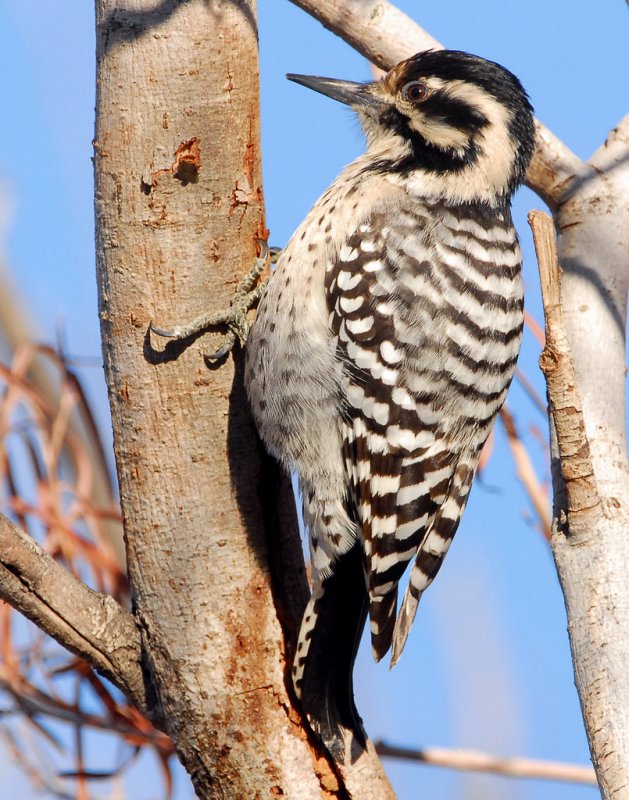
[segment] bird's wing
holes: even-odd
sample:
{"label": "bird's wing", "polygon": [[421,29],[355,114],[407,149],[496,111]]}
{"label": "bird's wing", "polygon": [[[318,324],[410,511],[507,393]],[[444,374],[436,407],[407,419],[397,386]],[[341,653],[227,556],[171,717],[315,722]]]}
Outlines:
{"label": "bird's wing", "polygon": [[375,658],[380,660],[392,644],[397,610],[397,585],[411,559],[415,559],[411,597],[404,603],[404,625],[398,625],[396,637],[398,657],[411,624],[419,596],[435,576],[455,531],[434,525],[451,493],[459,454],[452,450],[440,406],[445,403],[448,384],[441,368],[440,348],[444,295],[433,261],[432,233],[428,217],[415,213],[412,218],[394,220],[379,213],[358,225],[329,267],[326,276],[330,326],[338,341],[339,354],[345,365],[345,414],[342,422],[345,460],[355,517],[360,524],[368,585],[372,646]]}

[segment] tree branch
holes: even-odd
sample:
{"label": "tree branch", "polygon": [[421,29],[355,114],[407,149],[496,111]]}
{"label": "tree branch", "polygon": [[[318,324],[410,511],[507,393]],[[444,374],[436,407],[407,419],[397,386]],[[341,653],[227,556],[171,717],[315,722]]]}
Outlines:
{"label": "tree branch", "polygon": [[623,169],[625,172],[629,171],[629,112],[620,121],[616,127],[612,129],[603,145],[593,154],[589,160],[589,164],[597,170]]}
{"label": "tree branch", "polygon": [[548,392],[550,413],[555,430],[560,461],[560,467],[567,498],[567,510],[569,517],[585,515],[590,523],[603,512],[592,464],[588,439],[586,435],[580,396],[561,306],[560,271],[556,252],[554,223],[548,215],[539,211],[531,211],[528,218],[532,231],[538,260],[546,322],[546,341],[540,360],[540,366],[546,377]]}
{"label": "tree branch", "polygon": [[377,67],[387,70],[402,60],[422,50],[431,49],[442,49],[443,45],[406,14],[385,0],[290,0],[296,5],[319,21],[328,29],[342,38]]}
{"label": "tree branch", "polygon": [[376,749],[380,756],[415,761],[428,765],[460,770],[490,773],[515,778],[524,778],[550,780],[587,784],[596,784],[596,775],[591,767],[578,765],[524,758],[505,758],[471,750],[438,748],[414,749],[391,746],[383,742],[376,742]]}
{"label": "tree branch", "polygon": [[626,578],[629,567],[629,550],[626,533],[629,522],[629,467],[627,463],[624,382],[627,267],[627,185],[620,170],[592,171],[591,179],[579,186],[556,213],[561,263],[565,270],[560,284],[552,221],[537,211],[532,218],[542,281],[547,345],[540,363],[546,374],[549,398],[554,506],[554,520],[551,544],[565,600],[575,676],[593,761],[603,799],[610,800],[626,795],[629,757],[629,726],[628,721],[629,675],[626,666],[629,656],[629,609]]}
{"label": "tree branch", "polygon": [[[389,69],[402,60],[424,49],[442,49],[442,45],[413,20],[386,0],[290,0],[319,21],[327,28],[342,38],[374,64],[383,69]],[[547,127],[536,121],[537,145],[527,176],[526,184],[533,190],[552,208],[557,204],[576,176],[580,175],[584,164]]]}
{"label": "tree branch", "polygon": [[140,664],[140,637],[132,615],[126,611],[111,597],[93,591],[55,561],[28,535],[6,517],[0,515],[0,597],[18,610],[61,645],[82,658],[120,689],[141,711],[146,712],[143,675]]}
{"label": "tree branch", "polygon": [[555,211],[570,190],[576,178],[583,176],[586,170],[584,163],[559,139],[546,127],[535,119],[536,137],[536,148],[526,176],[526,185],[538,194],[551,210]]}

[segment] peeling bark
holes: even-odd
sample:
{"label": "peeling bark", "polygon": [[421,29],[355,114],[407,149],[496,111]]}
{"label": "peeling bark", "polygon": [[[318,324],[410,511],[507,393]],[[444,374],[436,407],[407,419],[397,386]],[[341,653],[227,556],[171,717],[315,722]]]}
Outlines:
{"label": "peeling bark", "polygon": [[546,332],[544,348],[540,358],[540,366],[546,378],[551,415],[554,426],[555,441],[560,458],[558,466],[565,492],[568,529],[596,524],[602,514],[601,502],[591,460],[589,443],[586,435],[581,400],[566,330],[561,302],[560,274],[555,245],[554,226],[551,217],[541,212],[534,211],[529,213],[529,220],[533,233],[540,271],[542,295],[546,318]]}

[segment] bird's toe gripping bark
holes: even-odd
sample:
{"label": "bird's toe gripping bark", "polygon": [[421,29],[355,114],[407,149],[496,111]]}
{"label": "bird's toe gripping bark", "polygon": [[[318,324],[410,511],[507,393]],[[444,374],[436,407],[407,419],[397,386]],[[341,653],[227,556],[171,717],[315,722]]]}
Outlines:
{"label": "bird's toe gripping bark", "polygon": [[217,362],[229,354],[237,342],[245,345],[250,327],[247,318],[248,311],[256,307],[264,289],[265,281],[258,283],[269,258],[273,264],[279,252],[276,247],[269,249],[267,242],[260,239],[261,252],[252,269],[242,278],[230,303],[229,309],[209,314],[205,314],[188,323],[169,329],[162,328],[150,323],[150,331],[158,336],[178,340],[188,339],[218,326],[224,326],[228,329],[222,346],[216,352],[204,356],[208,361]]}

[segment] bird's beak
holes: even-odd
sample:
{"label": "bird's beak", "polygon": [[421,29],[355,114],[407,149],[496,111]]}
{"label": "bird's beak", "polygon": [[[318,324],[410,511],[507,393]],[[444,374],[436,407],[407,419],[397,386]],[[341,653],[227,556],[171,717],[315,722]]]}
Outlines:
{"label": "bird's beak", "polygon": [[295,74],[286,74],[288,79],[343,103],[355,107],[364,107],[377,105],[379,100],[369,91],[370,84],[360,83],[351,81],[320,77]]}

